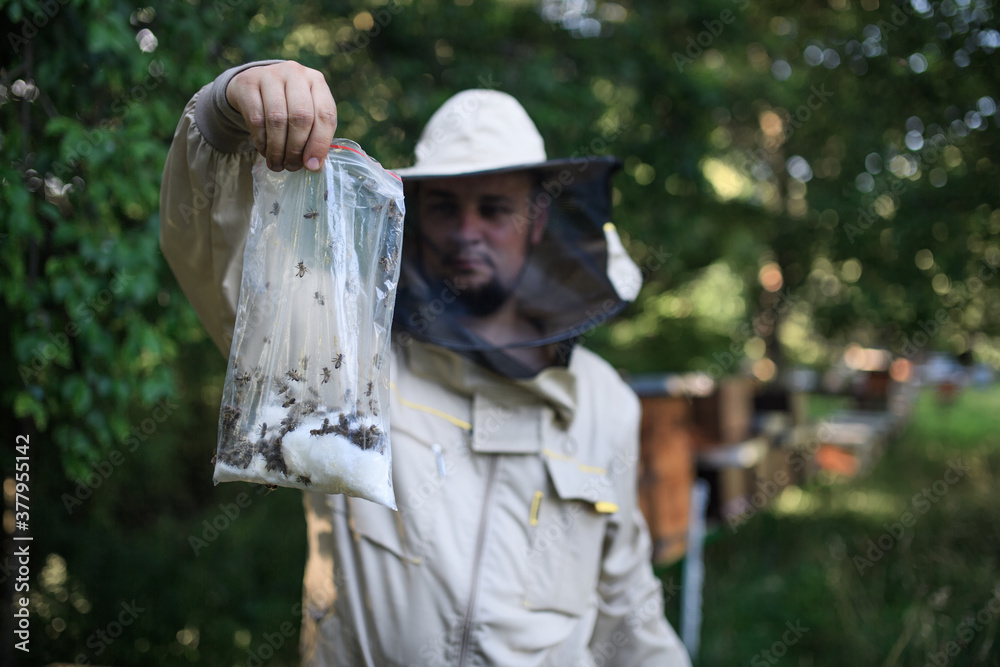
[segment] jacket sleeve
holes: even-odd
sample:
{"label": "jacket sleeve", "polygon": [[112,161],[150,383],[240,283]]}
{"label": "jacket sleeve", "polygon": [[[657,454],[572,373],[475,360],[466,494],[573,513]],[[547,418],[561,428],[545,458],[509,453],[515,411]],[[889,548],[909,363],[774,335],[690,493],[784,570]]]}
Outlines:
{"label": "jacket sleeve", "polygon": [[246,68],[280,61],[261,61],[228,70],[198,92],[185,107],[168,154],[162,178],[160,204],[160,245],[165,258],[210,336],[224,356],[229,356],[241,281],[244,248],[253,201],[252,167],[257,156],[241,115],[226,102],[225,91],[231,78]]}
{"label": "jacket sleeve", "polygon": [[616,457],[610,469],[619,498],[619,510],[613,517],[608,530],[598,588],[600,600],[598,616],[590,649],[595,658],[602,655],[608,665],[663,667],[690,667],[691,663],[687,651],[665,618],[663,595],[660,582],[654,575],[651,563],[652,545],[644,518],[638,505],[636,468],[639,458],[640,409],[638,399],[629,388],[623,387],[628,396],[626,406],[620,413],[627,425],[622,431],[625,437],[616,450]]}

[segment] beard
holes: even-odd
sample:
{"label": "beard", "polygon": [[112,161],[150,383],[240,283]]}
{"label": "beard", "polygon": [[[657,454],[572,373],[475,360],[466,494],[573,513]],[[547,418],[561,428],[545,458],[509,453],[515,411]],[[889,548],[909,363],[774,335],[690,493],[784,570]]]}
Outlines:
{"label": "beard", "polygon": [[495,275],[485,284],[475,287],[470,287],[460,290],[456,297],[455,304],[460,314],[481,317],[493,314],[511,297],[512,289],[502,284]]}

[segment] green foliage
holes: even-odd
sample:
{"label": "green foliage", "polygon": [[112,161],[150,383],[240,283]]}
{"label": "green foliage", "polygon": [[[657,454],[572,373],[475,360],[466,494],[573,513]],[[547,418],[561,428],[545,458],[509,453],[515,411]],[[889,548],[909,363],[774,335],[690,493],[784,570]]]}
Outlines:
{"label": "green foliage", "polygon": [[[146,6],[121,0],[1,1],[9,29],[0,46],[0,267],[0,347],[7,361],[0,393],[6,432],[31,433],[56,516],[66,510],[55,499],[119,453],[125,461],[72,521],[54,522],[50,551],[67,554],[93,538],[93,526],[116,532],[149,568],[200,584],[195,566],[168,565],[187,548],[174,544],[158,555],[131,541],[219,503],[203,471],[214,445],[224,366],[158,251],[160,170],[185,101],[227,67],[258,58],[292,58],[325,72],[338,102],[341,135],[357,141],[389,168],[409,164],[420,129],[443,100],[461,88],[494,86],[518,96],[539,124],[552,156],[615,154],[626,166],[616,180],[616,221],[647,282],[639,300],[618,324],[594,332],[586,342],[632,371],[705,368],[754,337],[765,339],[769,356],[823,364],[849,339],[912,354],[905,344],[930,321],[946,322],[927,345],[973,352],[999,366],[1000,285],[991,270],[1000,265],[997,116],[970,116],[981,99],[996,93],[993,3],[933,2],[933,17],[921,17],[889,0],[663,2],[656,0],[597,1],[590,18],[600,23],[600,35],[584,37],[579,24],[542,19],[538,8],[560,4],[507,1],[349,0],[294,4],[285,0],[193,0]],[[765,305],[757,273],[768,261],[777,263],[799,328],[818,342],[811,354],[774,328],[748,328]],[[185,624],[181,590],[151,644],[164,647]],[[910,117],[920,118],[926,146],[940,133],[947,145],[911,151],[905,145]],[[837,51],[838,67],[806,64],[809,47]],[[68,570],[93,588],[95,565],[69,561]],[[812,177],[792,178],[787,166],[795,155],[808,162]],[[717,308],[723,297],[739,299],[740,309]],[[110,614],[118,593],[107,593],[102,610]],[[815,89],[832,93],[809,108]],[[221,620],[211,634],[236,632]],[[161,421],[165,402],[179,406]],[[115,565],[135,576],[124,556]]]}

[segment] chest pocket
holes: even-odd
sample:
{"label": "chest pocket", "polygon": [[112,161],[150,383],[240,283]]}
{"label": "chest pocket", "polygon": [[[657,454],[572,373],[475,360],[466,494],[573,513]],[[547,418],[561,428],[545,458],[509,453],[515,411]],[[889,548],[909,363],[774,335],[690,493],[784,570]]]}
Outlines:
{"label": "chest pocket", "polygon": [[531,508],[532,537],[527,556],[527,573],[523,604],[529,609],[555,611],[575,616],[580,615],[596,603],[604,540],[610,516],[618,510],[616,490],[605,469],[587,465],[568,456],[544,449],[543,457],[551,485],[546,491],[536,493]]}

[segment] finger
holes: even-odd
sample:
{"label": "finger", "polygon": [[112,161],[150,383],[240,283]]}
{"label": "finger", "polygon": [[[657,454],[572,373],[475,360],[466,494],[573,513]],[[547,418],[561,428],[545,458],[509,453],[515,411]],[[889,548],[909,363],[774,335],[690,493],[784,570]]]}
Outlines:
{"label": "finger", "polygon": [[305,78],[298,76],[285,80],[285,93],[288,115],[287,133],[283,157],[285,168],[291,171],[295,171],[301,168],[303,163],[303,153],[314,123],[314,105],[309,83]]}
{"label": "finger", "polygon": [[284,82],[268,77],[261,80],[260,89],[263,105],[264,126],[266,134],[266,147],[264,153],[269,170],[277,171],[284,169],[284,159],[288,120],[288,110]]}
{"label": "finger", "polygon": [[227,90],[227,100],[233,108],[241,113],[256,149],[263,155],[265,154],[266,142],[266,131],[264,125],[264,110],[263,101],[257,85],[245,85],[244,80],[237,76],[230,84]]}
{"label": "finger", "polygon": [[306,166],[313,171],[318,171],[329,153],[329,147],[336,131],[337,125],[337,109],[335,100],[322,74],[317,73],[317,77],[312,83],[312,98],[314,105],[314,118],[311,132],[303,154]]}

